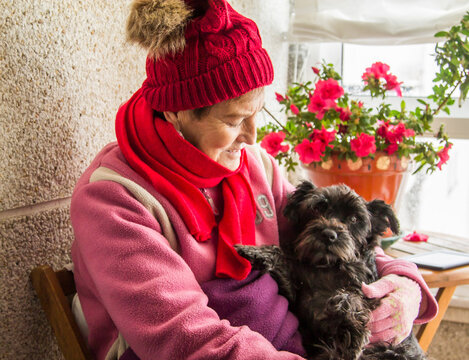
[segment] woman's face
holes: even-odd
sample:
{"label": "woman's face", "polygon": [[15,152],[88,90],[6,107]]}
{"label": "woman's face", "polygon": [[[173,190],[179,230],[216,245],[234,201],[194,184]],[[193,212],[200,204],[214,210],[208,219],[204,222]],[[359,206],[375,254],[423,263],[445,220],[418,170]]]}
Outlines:
{"label": "woman's face", "polygon": [[237,169],[240,163],[241,151],[247,144],[254,144],[256,140],[256,114],[262,109],[264,102],[264,90],[254,90],[241,96],[242,97],[219,103],[213,106],[204,114],[198,119],[192,110],[181,111],[176,113],[168,112],[164,113],[167,120],[173,123],[176,129],[182,133],[185,139],[204,153],[213,160],[232,171]]}

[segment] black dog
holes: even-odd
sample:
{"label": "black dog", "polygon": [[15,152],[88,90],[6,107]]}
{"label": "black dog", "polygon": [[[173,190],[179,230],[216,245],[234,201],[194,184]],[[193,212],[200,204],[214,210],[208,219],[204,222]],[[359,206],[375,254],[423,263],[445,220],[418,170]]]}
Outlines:
{"label": "black dog", "polygon": [[250,261],[255,269],[270,273],[279,285],[279,290],[289,301],[291,311],[298,317],[304,346],[310,359],[350,360],[363,359],[426,359],[413,334],[398,345],[382,344],[366,347],[370,334],[367,328],[371,313],[379,304],[379,300],[366,298],[361,289],[362,282],[369,283],[376,281],[378,277],[375,262],[374,247],[379,244],[379,238],[389,226],[394,233],[399,233],[398,221],[391,207],[381,200],[367,202],[345,185],[317,188],[309,182],[303,182],[289,198],[284,214],[294,225],[298,232],[294,239],[280,239],[280,246],[236,246],[239,253]]}

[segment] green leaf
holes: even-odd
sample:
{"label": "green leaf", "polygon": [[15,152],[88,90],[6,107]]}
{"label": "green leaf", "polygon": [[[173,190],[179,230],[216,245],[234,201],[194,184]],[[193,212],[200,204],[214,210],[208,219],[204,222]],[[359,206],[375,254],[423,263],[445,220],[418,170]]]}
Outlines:
{"label": "green leaf", "polygon": [[444,31],[439,31],[441,32],[437,32],[434,36],[435,37],[448,37],[451,35],[448,32]]}
{"label": "green leaf", "polygon": [[462,85],[461,83],[460,89],[461,93],[460,98],[464,101],[466,98],[469,88],[469,76]]}
{"label": "green leaf", "polygon": [[423,163],[419,164],[421,165],[411,174],[413,175],[420,171],[425,165],[424,161]]}

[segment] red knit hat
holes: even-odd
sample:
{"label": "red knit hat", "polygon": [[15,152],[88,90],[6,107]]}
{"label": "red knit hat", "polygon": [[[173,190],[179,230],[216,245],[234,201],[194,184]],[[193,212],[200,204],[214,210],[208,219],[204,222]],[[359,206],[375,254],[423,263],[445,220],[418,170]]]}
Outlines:
{"label": "red knit hat", "polygon": [[202,107],[240,96],[256,88],[271,84],[273,80],[273,67],[269,56],[263,47],[258,29],[253,21],[239,14],[224,0],[193,1],[195,0],[134,0],[127,28],[128,40],[139,43],[149,49],[146,65],[147,78],[142,87],[145,98],[154,110],[161,111],[178,111]]}

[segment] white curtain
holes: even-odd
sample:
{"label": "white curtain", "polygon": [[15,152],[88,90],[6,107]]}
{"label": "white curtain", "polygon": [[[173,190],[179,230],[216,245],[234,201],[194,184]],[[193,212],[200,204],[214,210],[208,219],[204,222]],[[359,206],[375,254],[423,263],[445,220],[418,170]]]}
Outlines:
{"label": "white curtain", "polygon": [[435,42],[434,34],[439,31],[446,30],[459,23],[463,16],[469,9],[469,0],[295,0],[290,36],[292,41],[313,42],[342,42],[369,45],[388,45],[413,44]]}

